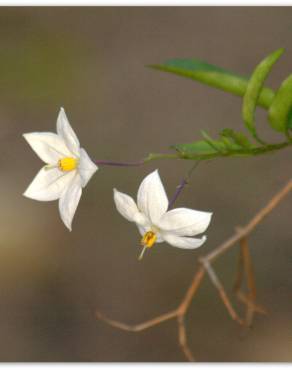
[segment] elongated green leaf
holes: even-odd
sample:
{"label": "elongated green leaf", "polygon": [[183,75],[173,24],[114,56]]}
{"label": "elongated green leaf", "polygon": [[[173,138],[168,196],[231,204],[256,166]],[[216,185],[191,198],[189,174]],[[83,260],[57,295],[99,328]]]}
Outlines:
{"label": "elongated green leaf", "polygon": [[224,141],[214,140],[209,137],[206,133],[202,132],[203,136],[204,134],[205,141],[198,141],[190,143],[184,144],[179,144],[172,146],[180,155],[181,157],[189,159],[200,159],[202,160],[231,155],[233,153],[237,153],[244,150],[242,147],[228,140],[228,144]]}
{"label": "elongated green leaf", "polygon": [[[218,155],[218,151],[208,143],[205,141],[196,141],[196,142],[185,144],[178,144],[173,146],[173,148],[179,152],[180,156],[187,158],[197,159],[210,158],[216,157]],[[217,143],[217,145],[221,145],[223,151],[224,147],[221,143]]]}
{"label": "elongated green leaf", "polygon": [[[151,68],[171,73],[195,80],[202,83],[216,88],[233,94],[239,96],[244,96],[248,83],[248,77],[243,77],[214,65],[195,59],[173,59],[165,62],[166,63],[155,65],[150,65]],[[258,102],[259,105],[267,109],[270,105],[274,97],[274,93],[272,89],[267,88],[263,88],[259,97]]]}
{"label": "elongated green leaf", "polygon": [[269,112],[269,121],[272,127],[277,131],[281,132],[285,132],[288,128],[288,124],[289,114],[292,114],[291,107],[292,109],[292,74],[283,81],[280,87],[277,91],[274,99],[270,107]]}
{"label": "elongated green leaf", "polygon": [[264,83],[271,69],[274,64],[284,52],[284,49],[279,49],[274,52],[265,58],[255,69],[248,83],[247,88],[245,94],[243,98],[242,115],[246,126],[256,139],[259,140],[257,136],[254,117],[256,106],[257,106],[260,94],[263,88]]}
{"label": "elongated green leaf", "polygon": [[[273,152],[287,147],[292,145],[291,142],[287,141],[281,143],[275,144],[262,145],[258,146],[254,145],[248,148],[244,148],[236,144],[233,144],[232,148],[228,148],[227,152],[225,144],[219,141],[216,141],[216,146],[220,146],[223,150],[220,152],[211,146],[208,142],[204,141],[197,141],[192,143],[182,144],[178,144],[171,147],[178,152],[178,156],[181,158],[193,160],[208,160],[221,157],[234,157],[251,156],[255,156]],[[159,158],[157,154],[155,158]]]}

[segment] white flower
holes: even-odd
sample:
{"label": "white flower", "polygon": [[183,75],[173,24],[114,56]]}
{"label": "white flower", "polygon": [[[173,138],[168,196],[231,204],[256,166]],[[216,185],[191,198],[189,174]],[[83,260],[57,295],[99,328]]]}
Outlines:
{"label": "white flower", "polygon": [[61,107],[57,120],[57,134],[48,132],[36,132],[23,134],[24,137],[35,152],[46,164],[38,173],[26,190],[23,195],[29,198],[41,201],[51,201],[59,199],[59,209],[61,217],[64,223],[70,231],[73,218],[79,202],[83,189],[98,168],[91,160],[85,150],[80,147],[80,143],[67,118],[64,109]]}
{"label": "white flower", "polygon": [[212,213],[198,211],[186,208],[181,208],[173,209],[168,211],[169,204],[166,193],[157,170],[147,176],[142,182],[138,190],[137,201],[137,205],[131,197],[114,189],[114,199],[117,209],[121,215],[125,217],[128,221],[135,222],[142,236],[141,243],[144,247],[140,256],[141,259],[146,248],[151,248],[156,243],[166,242],[173,246],[188,249],[192,249],[200,247],[206,241],[206,236],[199,238],[194,238],[190,237],[204,232],[207,228],[211,220]]}

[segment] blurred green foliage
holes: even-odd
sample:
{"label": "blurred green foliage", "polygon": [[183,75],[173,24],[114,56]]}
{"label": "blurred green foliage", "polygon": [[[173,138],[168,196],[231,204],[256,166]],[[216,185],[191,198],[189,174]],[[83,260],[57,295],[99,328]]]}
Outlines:
{"label": "blurred green foliage", "polygon": [[[207,160],[225,156],[253,156],[267,153],[279,150],[292,145],[292,141],[289,135],[289,131],[292,127],[292,75],[284,80],[279,89],[275,92],[271,89],[263,86],[273,66],[283,53],[285,49],[278,49],[266,57],[258,64],[249,78],[241,76],[211,64],[195,59],[172,59],[162,64],[149,66],[155,69],[185,77],[242,97],[243,98],[242,109],[242,116],[246,127],[257,143],[253,144],[246,135],[229,128],[222,130],[219,134],[219,140],[212,139],[206,132],[202,131],[204,140],[185,144],[178,144],[171,147],[177,151],[179,158],[198,160]],[[279,143],[267,143],[261,139],[256,129],[255,114],[257,106],[261,106],[268,111],[269,124],[274,130],[284,134],[286,140]]]}

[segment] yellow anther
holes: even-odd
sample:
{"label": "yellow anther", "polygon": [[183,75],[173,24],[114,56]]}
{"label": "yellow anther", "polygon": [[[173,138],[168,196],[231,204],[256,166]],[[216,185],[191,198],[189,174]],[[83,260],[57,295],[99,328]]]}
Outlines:
{"label": "yellow anther", "polygon": [[146,232],[141,240],[141,244],[149,248],[151,248],[153,246],[157,239],[157,235],[152,231],[147,231],[149,232]]}
{"label": "yellow anther", "polygon": [[66,157],[61,159],[58,161],[58,168],[63,171],[70,171],[76,169],[78,164],[78,160],[76,158],[70,157]]}

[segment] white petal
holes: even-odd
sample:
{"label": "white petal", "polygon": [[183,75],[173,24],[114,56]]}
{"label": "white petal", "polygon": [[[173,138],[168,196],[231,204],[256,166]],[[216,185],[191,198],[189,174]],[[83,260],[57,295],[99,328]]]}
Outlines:
{"label": "white petal", "polygon": [[44,166],[38,173],[24,193],[23,195],[29,198],[41,201],[50,201],[58,199],[62,194],[64,190],[69,184],[74,176],[76,171],[66,172],[65,173],[61,171],[57,168],[47,169]]}
{"label": "white petal", "polygon": [[75,156],[79,156],[79,152],[80,144],[78,139],[70,124],[68,120],[65,112],[63,108],[61,108],[57,119],[57,132],[60,137],[64,140],[68,148]]}
{"label": "white petal", "polygon": [[81,181],[80,176],[76,172],[75,176],[69,185],[62,195],[59,201],[59,207],[60,215],[62,220],[66,226],[71,232],[72,228],[72,221],[78,205],[82,192]]}
{"label": "white petal", "polygon": [[31,133],[22,134],[31,147],[35,152],[45,163],[52,164],[57,164],[58,160],[63,157],[73,156],[72,155],[66,146],[62,138],[57,135],[53,133],[47,132],[35,132]]}
{"label": "white petal", "polygon": [[126,194],[123,193],[118,191],[119,190],[114,189],[114,201],[117,209],[120,214],[129,221],[131,222],[135,222],[140,225],[144,225],[148,223],[145,216],[139,211],[136,204],[132,198]]}
{"label": "white petal", "polygon": [[165,231],[170,231],[180,236],[193,236],[205,232],[211,220],[212,213],[198,211],[186,208],[178,208],[169,211],[163,215],[157,226],[161,229]]}
{"label": "white petal", "polygon": [[175,247],[186,249],[194,249],[200,247],[206,240],[206,235],[201,238],[197,238],[183,237],[172,234],[164,233],[163,236],[164,240],[171,245]]}
{"label": "white petal", "polygon": [[157,223],[163,214],[167,211],[168,205],[168,201],[166,193],[157,170],[147,176],[142,182],[138,190],[137,201],[138,206],[139,210],[143,213],[150,219],[153,224]]}
{"label": "white petal", "polygon": [[113,189],[114,193],[114,201],[117,209],[120,214],[130,222],[134,222],[136,214],[140,212],[139,211],[136,204],[132,198],[126,194],[123,193],[118,191],[117,189]]}
{"label": "white petal", "polygon": [[81,177],[82,185],[82,187],[85,187],[93,175],[98,169],[98,168],[90,158],[87,153],[82,147],[80,150],[80,157],[79,162],[78,171]]}

